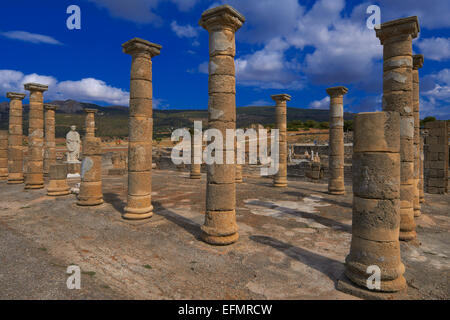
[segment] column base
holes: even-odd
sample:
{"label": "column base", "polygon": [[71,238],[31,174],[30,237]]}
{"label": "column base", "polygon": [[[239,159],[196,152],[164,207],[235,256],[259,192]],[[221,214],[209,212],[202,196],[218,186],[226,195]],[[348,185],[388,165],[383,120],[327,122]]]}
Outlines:
{"label": "column base", "polygon": [[9,180],[8,179],[7,184],[23,184],[24,182],[23,178],[22,180]]}
{"label": "column base", "polygon": [[50,196],[62,196],[69,195],[70,193],[70,188],[66,188],[58,189],[47,188],[47,195]]}
{"label": "column base", "polygon": [[201,179],[201,174],[192,174],[191,172],[190,177],[190,179]]}
{"label": "column base", "polygon": [[40,185],[27,185],[26,184],[25,189],[33,190],[42,189],[44,188],[44,184]]}
{"label": "column base", "polygon": [[229,245],[236,242],[239,238],[239,234],[237,232],[234,234],[226,236],[219,236],[207,234],[207,233],[203,231],[201,235],[201,239],[205,242],[209,244],[221,246],[222,245]]}
{"label": "column base", "polygon": [[133,208],[125,207],[124,210],[125,211],[122,216],[124,220],[143,220],[151,218],[153,215],[153,206],[151,206],[147,208]]}
{"label": "column base", "polygon": [[345,190],[328,190],[328,193],[332,195],[345,195],[346,191],[345,193]]}
{"label": "column base", "polygon": [[399,240],[404,241],[410,241],[416,239],[417,235],[416,231],[407,231],[409,232],[401,231],[400,229]]}
{"label": "column base", "polygon": [[241,180],[235,180],[235,183],[243,183],[243,179],[239,179]]}
{"label": "column base", "polygon": [[349,294],[356,297],[367,300],[404,300],[408,297],[406,295],[407,291],[407,288],[401,290],[397,292],[381,292],[367,289],[356,285],[345,276],[345,274],[342,274],[337,283],[336,289],[344,293]]}
{"label": "column base", "polygon": [[100,205],[104,203],[103,199],[98,199],[99,198],[95,199],[89,199],[84,200],[77,199],[79,200],[75,203],[79,206],[95,206]]}
{"label": "column base", "polygon": [[273,185],[275,187],[281,187],[279,188],[283,187],[287,187],[288,185],[289,184],[285,183],[274,182]]}

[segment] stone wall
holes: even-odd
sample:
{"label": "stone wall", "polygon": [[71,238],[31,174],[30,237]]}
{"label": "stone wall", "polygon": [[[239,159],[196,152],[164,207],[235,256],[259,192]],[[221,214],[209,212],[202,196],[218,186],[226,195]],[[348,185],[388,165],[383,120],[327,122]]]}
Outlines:
{"label": "stone wall", "polygon": [[425,192],[435,194],[442,194],[448,192],[448,172],[449,156],[448,137],[449,139],[448,130],[448,126],[446,121],[435,121],[425,123],[424,138],[424,186]]}

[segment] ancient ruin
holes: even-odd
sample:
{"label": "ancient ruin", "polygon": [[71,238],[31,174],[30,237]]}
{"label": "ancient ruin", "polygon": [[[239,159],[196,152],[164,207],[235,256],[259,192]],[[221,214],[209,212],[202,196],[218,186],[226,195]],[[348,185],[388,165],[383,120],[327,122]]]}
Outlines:
{"label": "ancient ruin", "polygon": [[27,95],[20,93],[8,92],[6,96],[10,99],[9,108],[9,127],[8,150],[8,184],[20,184],[24,182],[23,163],[23,121],[22,116],[23,110],[22,101]]}
{"label": "ancient ruin", "polygon": [[24,85],[25,90],[30,91],[29,131],[28,140],[28,148],[27,171],[25,178],[25,189],[40,189],[44,188],[43,166],[44,144],[44,120],[43,93],[48,90],[48,86],[34,83],[29,83]]}
{"label": "ancient ruin", "polygon": [[122,45],[124,53],[132,55],[130,94],[129,142],[128,171],[128,196],[127,205],[123,216],[125,219],[138,220],[150,218],[153,214],[153,207],[151,202],[152,147],[153,128],[152,91],[152,58],[160,54],[161,46],[142,39],[135,38],[127,42]]}
{"label": "ancient ruin", "polygon": [[67,164],[51,164],[49,170],[49,180],[47,190],[47,196],[62,196],[70,194],[70,189],[67,182],[67,176],[68,172],[67,168]]}
{"label": "ancient ruin", "polygon": [[328,189],[331,194],[340,195],[345,194],[344,177],[344,122],[343,115],[344,117],[343,104],[343,97],[348,91],[348,89],[342,86],[329,88],[328,87],[327,92],[330,96],[330,121],[329,156],[329,185]]}
{"label": "ancient ruin", "polygon": [[446,121],[434,121],[425,123],[425,130],[428,132],[424,139],[424,152],[425,156],[424,163],[424,187],[426,192],[432,194],[444,194],[448,192],[448,180],[449,158],[449,146],[448,148],[449,134],[448,125]]}
{"label": "ancient ruin", "polygon": [[419,78],[419,69],[423,67],[423,62],[424,60],[423,55],[413,55],[413,68],[412,72],[413,84],[413,98],[414,120],[414,175],[415,181],[414,183],[415,187],[414,200],[413,204],[414,208],[414,217],[418,217],[421,215],[420,200],[420,189],[423,189],[422,181],[420,175],[420,168],[421,164],[420,155],[421,151],[420,126],[420,101]]}
{"label": "ancient ruin", "polygon": [[[219,130],[226,137],[226,129],[236,129],[236,112],[235,95],[236,91],[234,58],[236,53],[235,40],[235,32],[245,23],[245,18],[233,8],[227,5],[223,5],[206,11],[202,14],[199,24],[209,32],[210,41],[209,48],[210,61],[209,76],[209,101],[208,105],[209,117],[209,127]],[[202,238],[205,242],[216,245],[225,245],[230,244],[238,240],[238,227],[236,223],[236,217],[235,164],[213,164],[207,166],[206,212],[205,221],[202,227]],[[224,146],[223,150],[215,150],[225,154],[227,150]],[[233,155],[236,148],[233,144]]]}
{"label": "ancient ruin", "polygon": [[95,114],[96,114],[98,110],[96,109],[85,108],[84,111],[86,113],[85,126],[86,137],[95,137]]}
{"label": "ancient ruin", "polygon": [[45,138],[44,161],[44,175],[48,175],[50,170],[50,166],[56,163],[56,154],[55,131],[55,112],[59,107],[56,105],[44,104],[45,114],[44,113],[45,123]]}
{"label": "ancient ruin", "polygon": [[401,207],[400,214],[401,218],[400,229],[400,240],[408,241],[416,238],[414,215],[414,195],[416,190],[414,175],[414,122],[412,69],[413,65],[412,50],[412,40],[417,37],[420,30],[417,17],[410,17],[387,22],[382,24],[380,29],[376,29],[376,34],[383,46],[384,71],[383,78],[383,111],[395,111],[400,113],[400,137],[401,145],[400,149],[401,161]]}
{"label": "ancient ruin", "polygon": [[[376,112],[374,113],[361,113],[356,116],[354,126],[355,133],[353,163],[353,191],[352,238],[350,252],[346,259],[346,266],[345,275],[356,285],[372,290],[384,292],[396,292],[406,288],[406,282],[403,276],[405,268],[401,261],[399,237],[400,217],[400,131],[398,125],[400,118],[398,112]],[[368,288],[367,283],[367,271],[370,266],[374,266],[381,270],[381,284],[379,288]]]}
{"label": "ancient ruin", "polygon": [[8,131],[6,130],[0,130],[0,181],[2,181],[7,180],[8,176]]}
{"label": "ancient ruin", "polygon": [[83,140],[83,158],[81,168],[81,183],[78,198],[77,205],[82,206],[95,206],[103,203],[102,184],[102,169],[101,171],[102,146],[101,139],[94,137],[85,137]]}
{"label": "ancient ruin", "polygon": [[277,173],[274,177],[274,183],[273,181],[275,187],[287,187],[287,132],[286,134],[287,126],[287,101],[291,101],[291,96],[286,94],[282,94],[278,95],[274,95],[271,97],[276,103],[275,112],[276,124],[275,128],[279,130],[279,169]]}

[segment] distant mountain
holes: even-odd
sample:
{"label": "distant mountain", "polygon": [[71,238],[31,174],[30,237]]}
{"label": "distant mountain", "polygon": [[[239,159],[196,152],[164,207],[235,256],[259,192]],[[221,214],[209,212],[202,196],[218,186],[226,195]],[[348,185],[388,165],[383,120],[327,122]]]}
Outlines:
{"label": "distant mountain", "polygon": [[[123,136],[128,134],[128,117],[129,111],[128,107],[122,106],[111,106],[103,107],[95,104],[79,102],[74,100],[68,100],[62,101],[56,100],[47,103],[58,105],[59,107],[56,117],[56,136],[63,136],[67,133],[68,127],[74,123],[82,133],[84,126],[84,114],[83,109],[90,108],[99,110],[96,117],[97,129],[97,133],[101,136]],[[206,124],[208,117],[208,110],[161,110],[155,109],[153,113],[155,134],[171,132],[174,128],[191,127],[194,120],[202,120]],[[253,106],[249,107],[237,107],[237,127],[244,128],[256,123],[266,125],[275,123],[275,107],[265,106]],[[329,110],[305,109],[289,107],[287,113],[287,117],[288,121],[299,120],[303,121],[312,120],[319,122],[329,121]],[[8,125],[8,113],[9,105],[6,101],[0,104],[0,129],[7,129]],[[28,105],[24,105],[24,132],[26,135],[28,122]],[[353,118],[354,114],[350,113],[344,113],[345,120],[349,120]]]}

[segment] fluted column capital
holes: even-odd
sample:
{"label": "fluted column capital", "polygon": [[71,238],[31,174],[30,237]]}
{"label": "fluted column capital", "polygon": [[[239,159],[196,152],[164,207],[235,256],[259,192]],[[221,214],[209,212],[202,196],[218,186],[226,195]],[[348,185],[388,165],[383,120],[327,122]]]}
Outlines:
{"label": "fluted column capital", "polygon": [[44,92],[48,90],[48,87],[49,86],[36,83],[26,83],[28,84],[24,84],[24,89],[31,92]]}
{"label": "fluted column capital", "polygon": [[278,102],[282,102],[289,101],[291,100],[291,96],[287,94],[279,94],[275,95],[272,95],[271,97],[274,101]]}
{"label": "fluted column capital", "polygon": [[333,87],[326,89],[326,91],[331,97],[342,96],[348,93],[348,89],[346,87],[342,86],[336,86],[338,87]]}
{"label": "fluted column capital", "polygon": [[417,16],[412,16],[410,17],[404,18],[391,21],[381,24],[380,28],[376,29],[376,35],[380,40],[381,44],[385,44],[385,41],[395,37],[402,36],[408,36],[410,35],[413,39],[417,38],[419,31],[420,33],[420,28]]}
{"label": "fluted column capital", "polygon": [[51,110],[55,111],[59,109],[59,106],[58,105],[48,104],[44,104],[44,109],[47,110]]}
{"label": "fluted column capital", "polygon": [[26,96],[26,94],[11,92],[7,92],[6,95],[7,98],[13,100],[23,100]]}
{"label": "fluted column capital", "polygon": [[150,56],[150,58],[152,58],[159,55],[162,48],[162,46],[148,41],[140,38],[134,38],[122,44],[123,52],[127,54],[129,54],[133,56],[135,55],[144,54]]}
{"label": "fluted column capital", "polygon": [[236,32],[242,26],[245,21],[245,17],[235,9],[228,5],[223,5],[204,11],[198,24],[209,31],[217,29],[225,28],[229,28]]}

